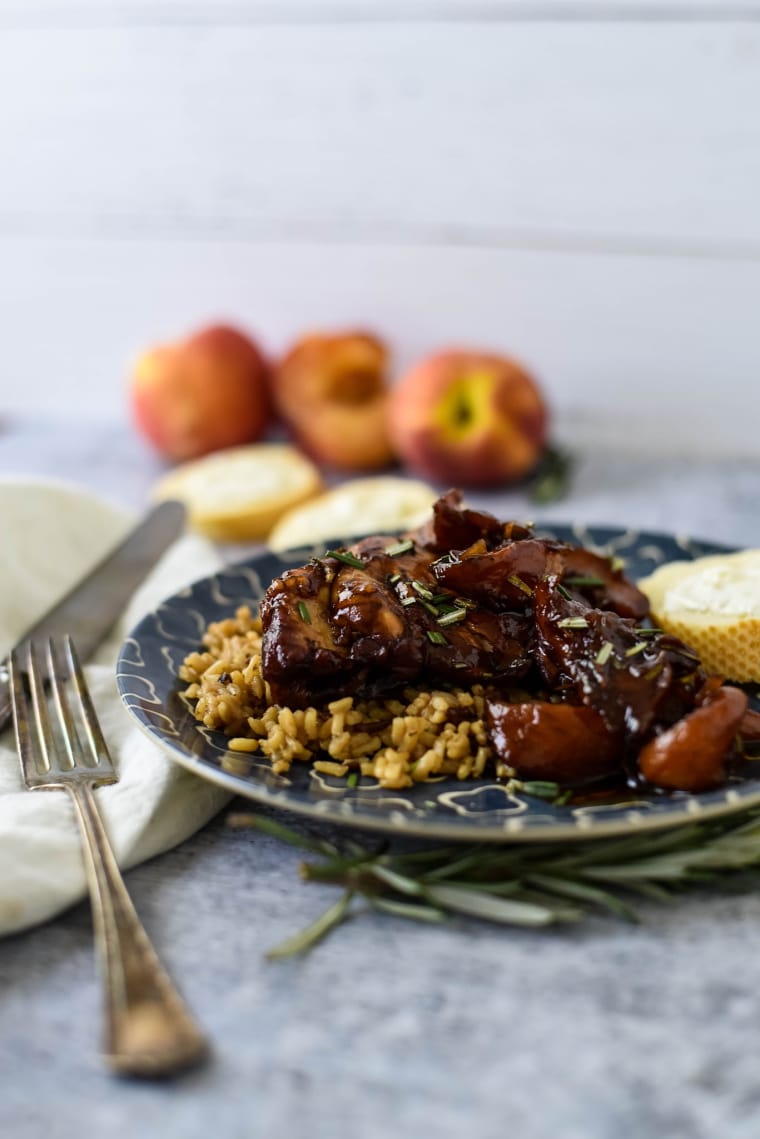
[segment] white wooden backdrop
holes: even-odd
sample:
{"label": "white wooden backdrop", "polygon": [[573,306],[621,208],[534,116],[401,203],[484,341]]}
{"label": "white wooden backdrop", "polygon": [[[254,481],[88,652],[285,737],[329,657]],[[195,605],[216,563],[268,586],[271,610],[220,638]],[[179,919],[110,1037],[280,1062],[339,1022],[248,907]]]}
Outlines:
{"label": "white wooden backdrop", "polygon": [[240,321],[276,352],[308,327],[372,326],[392,340],[398,367],[447,342],[513,351],[537,371],[556,410],[560,430],[580,442],[760,456],[760,0],[744,3],[471,0],[241,0],[235,2],[0,0],[0,413],[65,412],[97,419],[123,416],[129,363],[142,348],[217,317]]}

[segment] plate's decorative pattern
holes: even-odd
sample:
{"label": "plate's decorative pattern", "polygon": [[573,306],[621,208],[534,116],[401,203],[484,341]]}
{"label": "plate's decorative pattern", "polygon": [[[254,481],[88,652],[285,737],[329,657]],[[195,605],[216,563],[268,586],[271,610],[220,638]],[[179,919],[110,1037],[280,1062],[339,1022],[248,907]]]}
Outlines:
{"label": "plate's decorative pattern", "polygon": [[[488,781],[433,780],[404,791],[385,792],[373,779],[361,779],[355,787],[315,771],[309,764],[294,764],[287,776],[275,775],[265,758],[229,751],[224,736],[197,723],[183,697],[176,673],[183,658],[198,647],[207,623],[228,616],[242,603],[256,607],[271,579],[330,547],[353,540],[345,538],[280,554],[267,552],[197,582],[162,603],[157,610],[144,618],[123,644],[116,669],[121,698],[140,726],[177,761],[201,776],[246,797],[289,810],[363,827],[413,835],[475,840],[533,840],[610,835],[695,821],[760,803],[760,774],[734,781],[726,788],[698,795],[661,795],[624,802],[582,806],[554,805]],[[663,562],[725,552],[725,547],[669,535],[594,527],[537,526],[539,534],[581,543],[600,552],[622,558],[629,577],[641,578]]]}

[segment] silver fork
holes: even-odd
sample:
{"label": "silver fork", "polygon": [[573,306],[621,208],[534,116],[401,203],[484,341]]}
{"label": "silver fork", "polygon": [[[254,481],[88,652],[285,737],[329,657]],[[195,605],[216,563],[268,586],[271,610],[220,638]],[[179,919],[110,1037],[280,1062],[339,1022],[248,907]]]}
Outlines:
{"label": "silver fork", "polygon": [[43,663],[33,644],[20,656],[15,651],[11,658],[12,700],[16,738],[25,784],[32,790],[66,789],[73,799],[82,836],[97,948],[105,983],[105,1054],[110,1065],[117,1073],[152,1077],[170,1074],[199,1060],[207,1050],[207,1043],[158,958],[130,900],[92,794],[94,785],[117,782],[118,777],[109,755],[71,638],[48,642]]}

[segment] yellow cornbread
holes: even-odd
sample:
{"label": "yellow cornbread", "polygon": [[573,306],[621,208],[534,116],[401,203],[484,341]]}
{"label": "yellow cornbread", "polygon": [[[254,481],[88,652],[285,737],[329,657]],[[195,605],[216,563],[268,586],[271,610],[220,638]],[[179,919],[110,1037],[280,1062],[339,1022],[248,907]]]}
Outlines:
{"label": "yellow cornbread", "polygon": [[749,550],[734,554],[708,556],[691,561],[667,563],[637,584],[649,599],[653,616],[659,626],[682,639],[697,652],[707,670],[737,682],[760,682],[760,550]]}

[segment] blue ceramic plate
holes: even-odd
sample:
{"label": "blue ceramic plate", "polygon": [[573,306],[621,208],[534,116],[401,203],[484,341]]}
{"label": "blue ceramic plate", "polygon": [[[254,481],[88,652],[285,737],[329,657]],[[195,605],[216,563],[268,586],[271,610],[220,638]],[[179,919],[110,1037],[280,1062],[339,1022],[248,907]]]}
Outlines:
{"label": "blue ceramic plate", "polygon": [[[313,771],[310,765],[295,763],[286,777],[274,775],[266,759],[228,751],[224,735],[197,724],[182,696],[177,671],[185,655],[199,648],[205,626],[232,614],[241,603],[256,608],[272,578],[330,547],[356,540],[346,538],[281,554],[266,552],[201,580],[172,597],[142,620],[122,645],[117,667],[119,689],[124,703],[139,725],[179,763],[202,777],[252,800],[337,823],[403,834],[450,839],[505,841],[549,840],[616,835],[644,829],[656,829],[720,815],[760,803],[760,770],[736,777],[724,788],[706,793],[643,796],[629,801],[579,806],[559,806],[522,794],[511,794],[499,783],[487,780],[464,782],[449,779],[423,783],[404,791],[385,791],[372,779],[362,778],[356,787],[347,788],[345,782]],[[605,553],[623,557],[627,575],[637,580],[664,562],[726,552],[726,547],[654,533],[550,525],[541,527],[538,533],[581,544]],[[755,689],[750,692],[753,706],[760,707]]]}

